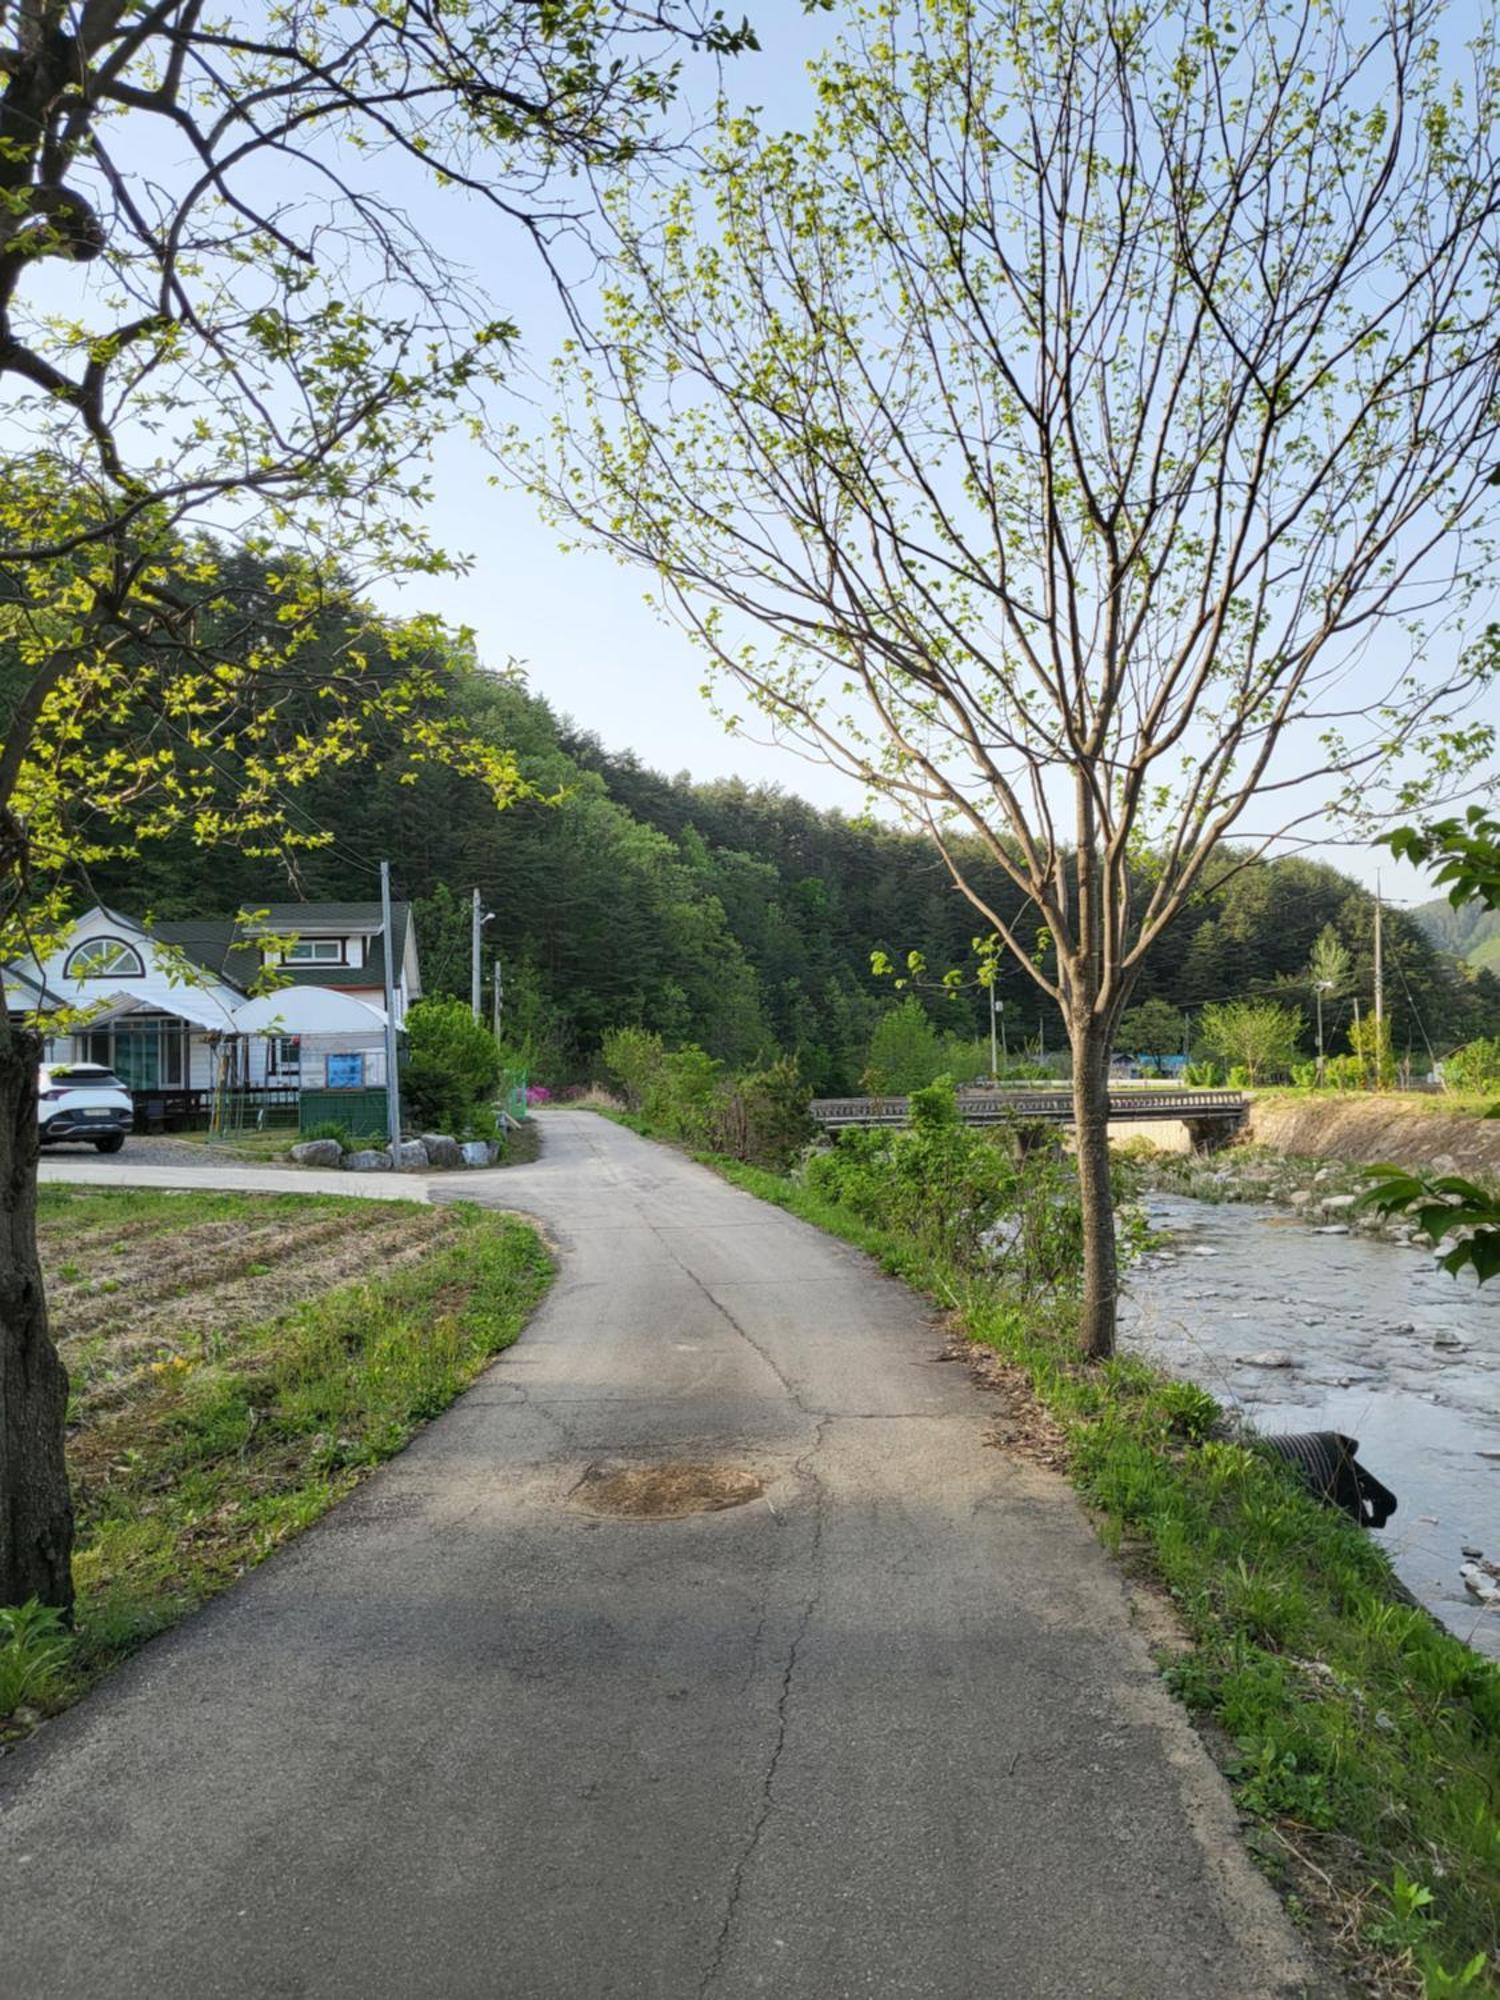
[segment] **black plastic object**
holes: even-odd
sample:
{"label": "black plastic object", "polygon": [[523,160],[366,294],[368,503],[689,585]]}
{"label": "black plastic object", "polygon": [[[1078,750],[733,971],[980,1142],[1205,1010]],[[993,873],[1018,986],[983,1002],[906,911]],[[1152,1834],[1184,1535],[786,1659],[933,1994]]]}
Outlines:
{"label": "black plastic object", "polygon": [[1262,1444],[1296,1468],[1307,1488],[1327,1503],[1339,1507],[1366,1528],[1381,1528],[1397,1509],[1397,1497],[1356,1460],[1359,1441],[1334,1431],[1304,1434],[1264,1436]]}

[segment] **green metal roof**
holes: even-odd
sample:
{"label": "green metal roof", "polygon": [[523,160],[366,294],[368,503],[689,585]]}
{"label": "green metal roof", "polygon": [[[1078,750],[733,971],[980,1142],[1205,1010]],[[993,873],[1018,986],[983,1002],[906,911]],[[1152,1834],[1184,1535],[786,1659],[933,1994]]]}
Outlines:
{"label": "green metal roof", "polygon": [[[262,972],[262,954],[250,940],[258,935],[303,936],[364,934],[366,941],[365,963],[358,967],[322,964],[286,965],[279,969],[286,984],[299,985],[384,987],[384,941],[380,935],[381,909],[379,902],[308,903],[253,905],[254,921],[246,928],[236,918],[191,920],[153,925],[154,936],[181,950],[189,959],[244,989]],[[396,974],[403,963],[411,905],[392,902]]]}

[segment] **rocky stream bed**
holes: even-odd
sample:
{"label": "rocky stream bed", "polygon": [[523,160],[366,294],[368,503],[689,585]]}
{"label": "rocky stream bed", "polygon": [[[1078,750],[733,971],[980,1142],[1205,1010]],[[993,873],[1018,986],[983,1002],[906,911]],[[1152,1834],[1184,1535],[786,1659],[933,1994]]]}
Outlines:
{"label": "rocky stream bed", "polygon": [[1500,1658],[1500,1281],[1480,1290],[1469,1273],[1457,1281],[1436,1266],[1433,1249],[1403,1225],[1380,1225],[1354,1206],[1359,1182],[1352,1168],[1247,1155],[1156,1162],[1151,1170],[1150,1216],[1161,1242],[1132,1274],[1121,1330],[1125,1343],[1174,1375],[1197,1381],[1262,1432],[1336,1429],[1359,1439],[1360,1460],[1400,1497],[1398,1511],[1381,1535],[1406,1586],[1450,1628]]}

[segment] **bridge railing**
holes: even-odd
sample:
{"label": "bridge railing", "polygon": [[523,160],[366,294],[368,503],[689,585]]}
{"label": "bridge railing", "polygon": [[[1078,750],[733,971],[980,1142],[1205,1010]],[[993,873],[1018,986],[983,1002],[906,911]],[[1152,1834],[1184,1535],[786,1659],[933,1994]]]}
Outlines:
{"label": "bridge railing", "polygon": [[[1248,1099],[1238,1090],[1185,1088],[1110,1090],[1109,1099],[1110,1121],[1138,1121],[1179,1118],[1240,1119],[1246,1114]],[[978,1124],[1004,1121],[1071,1123],[1073,1116],[1072,1095],[1065,1091],[964,1091],[959,1094],[959,1113],[964,1122]],[[904,1094],[878,1097],[851,1097],[814,1100],[810,1108],[812,1117],[827,1128],[851,1125],[905,1125],[909,1119],[909,1100]]]}

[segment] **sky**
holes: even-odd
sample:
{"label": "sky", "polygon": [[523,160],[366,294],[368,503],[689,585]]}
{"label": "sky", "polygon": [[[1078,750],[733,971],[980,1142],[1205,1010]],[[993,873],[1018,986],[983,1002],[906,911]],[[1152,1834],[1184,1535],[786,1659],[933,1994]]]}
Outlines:
{"label": "sky", "polygon": [[[494,667],[521,662],[530,688],[612,751],[630,750],[651,767],[704,780],[729,775],[780,786],[821,806],[860,812],[868,803],[859,787],[829,769],[769,743],[729,736],[700,693],[705,664],[682,632],[660,621],[645,603],[649,577],[598,551],[561,549],[558,531],[544,523],[531,499],[496,482],[495,468],[478,445],[451,437],[438,446],[432,528],[439,544],[473,559],[467,576],[421,580],[422,604],[474,629],[481,661]],[[476,269],[498,306],[519,323],[523,335],[514,411],[496,413],[544,425],[548,413],[544,369],[567,329],[548,275],[498,216],[429,192],[419,214],[436,242]],[[828,15],[806,15],[793,0],[770,0],[753,11],[764,48],[728,64],[725,86],[739,101],[762,106],[775,121],[795,126],[809,109],[804,65],[832,31]],[[1300,849],[1357,877],[1399,904],[1421,901],[1433,893],[1424,876],[1380,850],[1332,840]],[[700,68],[688,85],[705,105],[715,85],[711,70]]]}
{"label": "sky", "polygon": [[[614,752],[630,750],[651,767],[704,780],[728,775],[782,787],[820,806],[861,812],[869,802],[854,783],[781,747],[727,734],[700,693],[705,663],[681,632],[659,621],[646,604],[647,576],[593,550],[561,551],[558,531],[544,523],[530,498],[498,482],[496,466],[479,443],[455,432],[434,446],[434,501],[428,519],[434,541],[472,564],[463,576],[425,577],[389,601],[393,609],[433,611],[473,629],[481,661],[495,669],[519,661],[531,690]],[[512,391],[493,419],[542,426],[547,420],[546,368],[568,328],[552,279],[517,227],[493,209],[455,190],[415,181],[400,193],[413,219],[437,251],[471,271],[496,311],[517,322],[523,336]],[[738,103],[763,108],[770,122],[796,128],[812,107],[805,64],[835,34],[836,16],[804,10],[797,0],[760,0],[751,8],[763,49],[733,59],[722,72],[726,92]],[[1373,886],[1378,871],[1392,901],[1421,901],[1431,892],[1421,875],[1370,849],[1331,844],[1309,850]],[[707,61],[689,64],[685,87],[690,110],[707,111],[719,79]]]}

